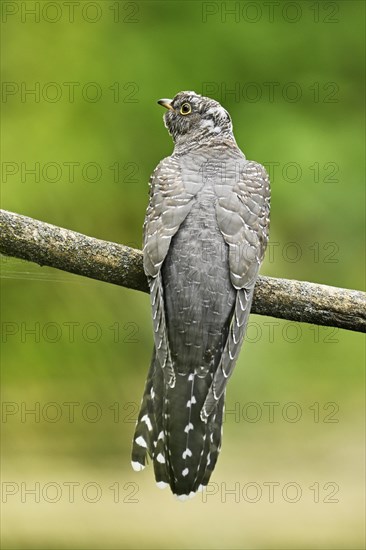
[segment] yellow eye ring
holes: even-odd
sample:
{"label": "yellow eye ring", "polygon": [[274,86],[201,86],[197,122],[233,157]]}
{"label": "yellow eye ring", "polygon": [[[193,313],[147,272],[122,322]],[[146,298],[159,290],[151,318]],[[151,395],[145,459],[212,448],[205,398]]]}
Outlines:
{"label": "yellow eye ring", "polygon": [[180,114],[185,115],[187,115],[191,113],[192,109],[190,103],[186,102],[184,103],[183,103],[180,109]]}

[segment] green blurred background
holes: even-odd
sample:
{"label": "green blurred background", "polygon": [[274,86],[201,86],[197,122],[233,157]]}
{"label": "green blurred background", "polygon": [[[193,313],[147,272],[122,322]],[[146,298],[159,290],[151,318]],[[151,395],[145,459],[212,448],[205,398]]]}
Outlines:
{"label": "green blurred background", "polygon": [[[2,2],[3,89],[2,208],[104,239],[140,247],[149,175],[160,160],[172,152],[172,143],[162,123],[162,111],[155,101],[186,89],[210,95],[223,103],[232,116],[236,138],[247,157],[266,164],[272,172],[271,242],[262,274],[362,289],[364,269],[364,2],[267,2],[92,2],[68,3],[60,2]],[[153,344],[148,295],[2,257],[2,548],[193,548],[364,548],[364,447],[363,338],[360,334],[252,316],[245,344],[228,390],[223,450],[207,496],[182,504],[155,487],[151,466],[139,475],[130,470],[130,443]]]}

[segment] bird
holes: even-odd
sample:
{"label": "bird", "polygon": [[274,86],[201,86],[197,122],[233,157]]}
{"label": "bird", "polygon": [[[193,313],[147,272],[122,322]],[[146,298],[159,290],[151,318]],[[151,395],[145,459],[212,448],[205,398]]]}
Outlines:
{"label": "bird", "polygon": [[207,487],[221,448],[226,386],[235,366],[243,340],[252,302],[254,289],[269,237],[270,187],[269,176],[261,164],[247,159],[236,143],[230,114],[219,102],[191,91],[181,91],[172,99],[161,99],[157,103],[165,108],[164,123],[174,142],[174,153],[161,161],[151,175],[149,186],[149,199],[143,229],[143,264],[150,292],[154,341],[154,348],[133,439],[131,462],[135,471],[143,471],[150,457],[153,463],[156,482],[159,489],[168,487],[179,500],[187,500]]}

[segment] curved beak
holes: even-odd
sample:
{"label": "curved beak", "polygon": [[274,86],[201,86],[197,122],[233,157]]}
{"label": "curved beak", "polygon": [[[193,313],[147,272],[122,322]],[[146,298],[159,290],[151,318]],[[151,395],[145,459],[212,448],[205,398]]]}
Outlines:
{"label": "curved beak", "polygon": [[171,104],[172,103],[172,99],[161,99],[157,101],[158,104],[170,110],[174,110]]}

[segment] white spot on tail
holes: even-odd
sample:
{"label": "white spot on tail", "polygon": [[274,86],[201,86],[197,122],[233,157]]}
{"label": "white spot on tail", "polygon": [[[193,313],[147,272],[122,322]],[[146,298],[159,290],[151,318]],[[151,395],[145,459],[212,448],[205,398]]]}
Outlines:
{"label": "white spot on tail", "polygon": [[142,436],[140,436],[136,438],[135,441],[138,445],[142,447],[147,448],[147,444],[145,440]]}
{"label": "white spot on tail", "polygon": [[160,452],[157,456],[157,461],[162,464],[165,464],[165,458]]}
{"label": "white spot on tail", "polygon": [[194,429],[193,425],[194,424],[190,423],[188,424],[187,424],[184,430],[184,432],[188,433],[189,431]]}
{"label": "white spot on tail", "polygon": [[147,414],[145,414],[141,419],[142,422],[146,422],[144,423],[146,424],[149,431],[152,431],[152,425],[150,420]]}
{"label": "white spot on tail", "polygon": [[174,495],[179,501],[183,502],[189,499],[189,495],[183,494],[181,495]]}
{"label": "white spot on tail", "polygon": [[141,463],[135,461],[131,461],[131,465],[134,471],[138,472],[143,470],[145,467],[144,465],[140,464]]}
{"label": "white spot on tail", "polygon": [[168,483],[166,483],[162,481],[158,482],[156,484],[158,488],[163,490],[164,489],[168,487]]}
{"label": "white spot on tail", "polygon": [[158,440],[163,440],[164,438],[164,433],[165,432],[161,431],[158,436]]}
{"label": "white spot on tail", "polygon": [[189,448],[185,448],[187,449],[183,452],[182,457],[184,459],[188,458],[187,457],[187,456],[192,457],[192,453],[190,449]]}
{"label": "white spot on tail", "polygon": [[187,402],[187,407],[189,407],[190,409],[191,405],[192,405],[196,403],[196,400],[194,396],[192,396],[190,401],[189,399]]}
{"label": "white spot on tail", "polygon": [[182,471],[182,475],[185,477],[188,475],[189,471],[189,470],[190,469],[186,468]]}

